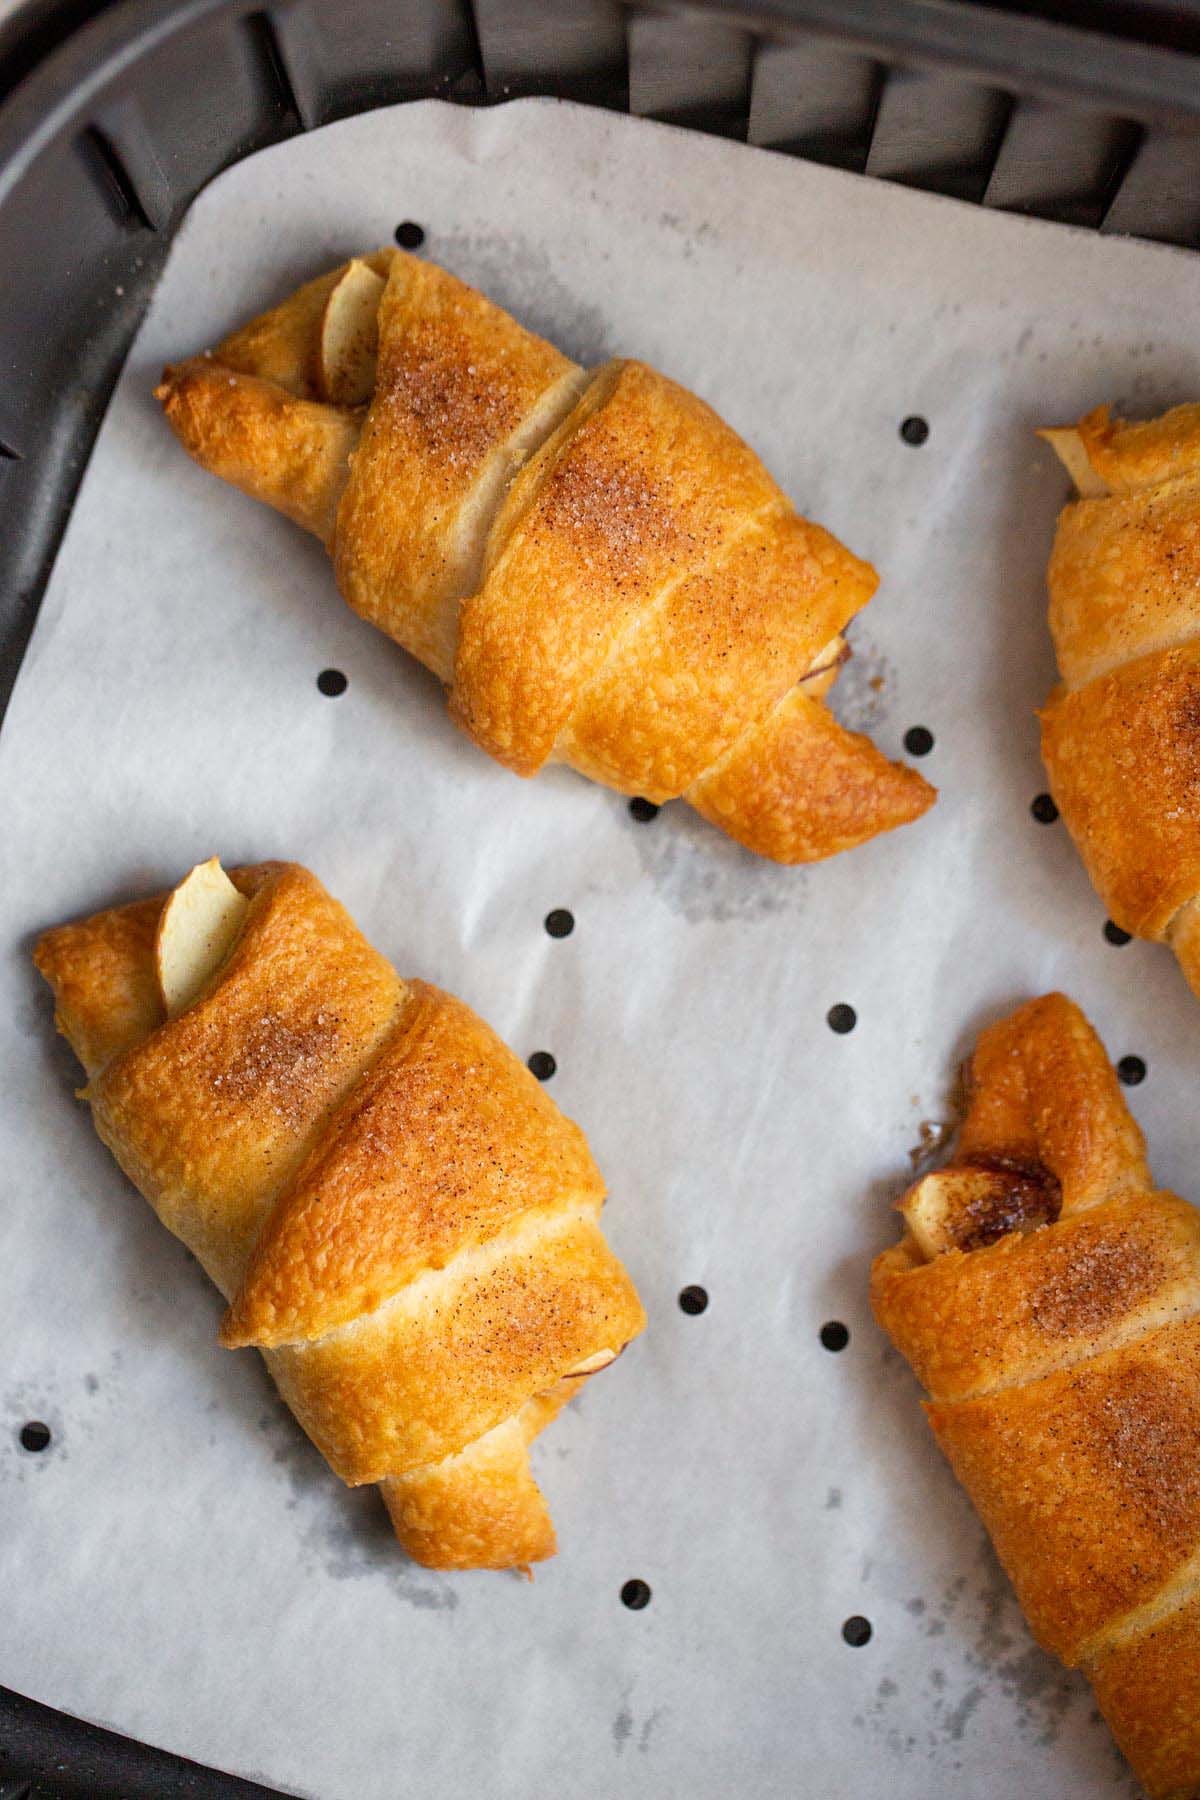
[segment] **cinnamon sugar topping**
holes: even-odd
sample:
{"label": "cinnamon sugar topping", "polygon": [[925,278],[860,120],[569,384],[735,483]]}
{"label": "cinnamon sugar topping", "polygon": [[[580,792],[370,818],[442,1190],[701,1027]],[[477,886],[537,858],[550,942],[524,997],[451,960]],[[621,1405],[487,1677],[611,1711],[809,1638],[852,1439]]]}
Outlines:
{"label": "cinnamon sugar topping", "polygon": [[1067,1337],[1099,1330],[1133,1310],[1139,1301],[1151,1292],[1163,1274],[1157,1258],[1123,1231],[1112,1238],[1096,1236],[1087,1241],[1074,1240],[1063,1244],[1061,1257],[1043,1267],[1030,1308],[1033,1320],[1046,1335]]}
{"label": "cinnamon sugar topping", "polygon": [[292,1127],[304,1123],[323,1084],[328,1059],[339,1036],[339,1020],[321,1008],[303,1027],[268,1011],[251,1028],[246,1039],[232,1060],[212,1077],[211,1087],[222,1097],[240,1106],[264,1103]]}
{"label": "cinnamon sugar topping", "polygon": [[424,451],[442,463],[472,471],[515,429],[520,410],[495,369],[478,369],[455,358],[452,345],[443,350],[436,342],[428,346],[405,345],[405,354],[381,372],[381,391],[375,404],[403,413],[410,428],[420,437]]}
{"label": "cinnamon sugar topping", "polygon": [[589,455],[580,450],[564,459],[543,491],[540,504],[543,521],[551,529],[561,529],[605,562],[610,579],[619,580],[622,574],[634,574],[678,540],[679,532],[664,494],[641,470],[626,461],[613,461],[600,445],[600,455]]}
{"label": "cinnamon sugar topping", "polygon": [[1144,1363],[1113,1370],[1104,1392],[1096,1394],[1083,1382],[1091,1422],[1112,1466],[1119,1471],[1126,1505],[1134,1509],[1169,1541],[1193,1536],[1200,1501],[1200,1420],[1192,1395],[1186,1392],[1175,1373],[1159,1363]]}

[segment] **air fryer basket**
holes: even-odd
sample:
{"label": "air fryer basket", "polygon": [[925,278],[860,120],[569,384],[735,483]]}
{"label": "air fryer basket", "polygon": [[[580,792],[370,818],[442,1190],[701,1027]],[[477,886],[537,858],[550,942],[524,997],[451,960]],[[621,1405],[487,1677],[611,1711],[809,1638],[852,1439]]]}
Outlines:
{"label": "air fryer basket", "polygon": [[[480,106],[527,94],[555,95],[672,122],[994,207],[1195,247],[1200,243],[1200,10],[1193,1],[1018,0],[1003,9],[959,0],[741,0],[741,4],[626,5],[616,0],[96,0],[28,0],[0,24],[0,693],[5,704],[108,396],[189,203],[218,171],[258,148],[352,112],[428,95]],[[126,1800],[255,1796],[269,1791],[138,1745],[0,1689],[0,1800],[66,1795]]]}

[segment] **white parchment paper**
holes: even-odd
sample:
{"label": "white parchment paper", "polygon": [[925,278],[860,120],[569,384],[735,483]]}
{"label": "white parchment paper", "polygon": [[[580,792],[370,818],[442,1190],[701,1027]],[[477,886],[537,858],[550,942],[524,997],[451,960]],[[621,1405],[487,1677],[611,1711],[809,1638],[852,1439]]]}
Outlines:
{"label": "white parchment paper", "polygon": [[[29,1695],[188,1755],[323,1800],[543,1796],[1111,1796],[1132,1791],[1085,1687],[1035,1650],[971,1511],[925,1432],[915,1385],[870,1322],[865,1285],[922,1120],[945,1117],[953,1068],[982,1024],[1027,995],[1061,984],[1086,1007],[1114,1055],[1141,1054],[1149,1077],[1132,1095],[1159,1179],[1194,1195],[1196,1009],[1167,951],[1105,943],[1102,911],[1061,827],[1036,824],[1029,803],[1044,786],[1032,712],[1053,681],[1041,575],[1065,481],[1031,431],[1108,398],[1142,412],[1200,392],[1200,264],[1184,254],[1020,221],[607,113],[528,101],[484,112],[423,103],[343,122],[240,163],[202,194],[181,233],[100,435],[0,740],[0,1037],[4,1064],[0,1468],[0,1679]],[[402,218],[427,228],[427,250],[578,356],[640,355],[698,390],[750,439],[801,505],[882,569],[838,704],[894,755],[910,725],[929,727],[941,804],[920,824],[807,872],[758,864],[678,806],[638,825],[621,798],[561,771],[523,785],[454,732],[432,679],[341,605],[317,544],[189,464],[150,399],[156,372],[344,255],[387,241]],[[343,1491],[282,1410],[254,1356],[217,1349],[218,1299],[95,1140],[27,954],[40,926],[166,884],[210,853],[308,861],[397,964],[462,994],[516,1047],[557,1057],[552,1093],[586,1127],[612,1192],[606,1227],[650,1309],[648,1333],[542,1440],[535,1455],[563,1546],[532,1587],[510,1576],[435,1577],[404,1562],[373,1493]],[[704,1316],[684,1316],[675,1297],[690,1282],[710,1290]],[[574,935],[552,941],[541,922],[558,905],[575,912]],[[55,1433],[40,1457],[16,1441],[29,1417]],[[837,1001],[857,1008],[857,1029],[835,1037],[824,1018]],[[871,1619],[871,1643],[852,1650],[840,1628],[855,1613]],[[639,1614],[618,1601],[631,1576],[654,1591]],[[852,1333],[839,1356],[818,1341],[830,1318]],[[898,435],[910,413],[931,425],[920,449]],[[316,689],[326,666],[349,676],[337,700]]]}

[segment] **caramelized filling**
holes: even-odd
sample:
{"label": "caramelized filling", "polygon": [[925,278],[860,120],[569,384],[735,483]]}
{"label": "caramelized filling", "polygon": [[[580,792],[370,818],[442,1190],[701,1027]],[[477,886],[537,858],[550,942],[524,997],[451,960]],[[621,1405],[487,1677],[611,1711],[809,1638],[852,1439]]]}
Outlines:
{"label": "caramelized filling", "polygon": [[1028,1232],[1056,1221],[1061,1213],[1062,1195],[1059,1179],[1040,1162],[998,1155],[974,1155],[955,1166],[964,1172],[977,1171],[999,1178],[985,1189],[966,1182],[963,1202],[950,1227],[955,1247],[965,1252],[985,1247],[1015,1231]]}

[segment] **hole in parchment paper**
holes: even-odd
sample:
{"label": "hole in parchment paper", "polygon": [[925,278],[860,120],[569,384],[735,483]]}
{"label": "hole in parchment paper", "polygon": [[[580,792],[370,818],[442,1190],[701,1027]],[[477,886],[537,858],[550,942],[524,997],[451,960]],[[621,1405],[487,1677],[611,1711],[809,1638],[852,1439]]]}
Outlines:
{"label": "hole in parchment paper", "polygon": [[1138,1085],[1146,1078],[1147,1066],[1144,1060],[1136,1055],[1127,1055],[1120,1058],[1116,1066],[1118,1077],[1123,1084],[1130,1086]]}
{"label": "hole in parchment paper", "polygon": [[539,1081],[547,1081],[555,1074],[557,1066],[555,1058],[551,1053],[544,1051],[536,1051],[529,1056],[527,1066]]}
{"label": "hole in parchment paper", "polygon": [[850,1334],[848,1327],[840,1321],[829,1321],[822,1326],[819,1334],[821,1343],[826,1350],[832,1352],[840,1352],[849,1344]]}
{"label": "hole in parchment paper", "polygon": [[827,1022],[831,1030],[838,1034],[847,1034],[855,1028],[857,1021],[857,1014],[853,1007],[845,1003],[838,1003],[831,1007],[827,1014]]}
{"label": "hole in parchment paper", "polygon": [[555,908],[547,914],[544,921],[545,930],[553,938],[565,938],[573,932],[575,925],[574,917],[570,910],[563,908]]}
{"label": "hole in parchment paper", "polygon": [[845,1642],[852,1647],[863,1647],[868,1643],[872,1635],[872,1627],[869,1620],[859,1614],[847,1618],[842,1627],[842,1635]]}
{"label": "hole in parchment paper", "polygon": [[927,441],[930,429],[926,420],[918,415],[910,415],[904,419],[900,427],[900,434],[903,441],[910,446],[919,447]]}
{"label": "hole in parchment paper", "polygon": [[626,1582],[620,1592],[621,1603],[631,1610],[642,1610],[649,1604],[651,1597],[651,1589],[644,1580],[634,1578]]}
{"label": "hole in parchment paper", "polygon": [[1123,946],[1131,941],[1131,934],[1110,919],[1105,921],[1103,929],[1103,934],[1107,942],[1115,946]]}
{"label": "hole in parchment paper", "polygon": [[51,1432],[48,1426],[40,1421],[29,1421],[21,1429],[19,1435],[20,1443],[25,1450],[32,1453],[44,1451],[51,1442]]}
{"label": "hole in parchment paper", "polygon": [[688,1285],[681,1290],[678,1297],[679,1306],[685,1314],[696,1316],[705,1312],[709,1302],[707,1291],[700,1285]]}
{"label": "hole in parchment paper", "polygon": [[397,244],[404,249],[409,251],[417,249],[424,243],[426,234],[422,226],[412,221],[405,221],[397,225],[394,233]]}
{"label": "hole in parchment paper", "polygon": [[337,697],[344,693],[348,686],[348,679],[344,673],[336,669],[330,668],[321,671],[317,678],[317,685],[320,692],[327,697]]}
{"label": "hole in parchment paper", "polygon": [[636,821],[643,823],[648,823],[656,817],[660,810],[658,805],[640,796],[632,798],[629,802],[629,812]]}
{"label": "hole in parchment paper", "polygon": [[1033,800],[1030,807],[1031,814],[1037,822],[1044,824],[1054,823],[1059,818],[1059,810],[1051,795],[1047,793],[1039,793]]}
{"label": "hole in parchment paper", "polygon": [[926,755],[933,749],[935,740],[933,733],[923,726],[918,725],[911,728],[905,733],[903,741],[904,747],[909,754],[920,757]]}

